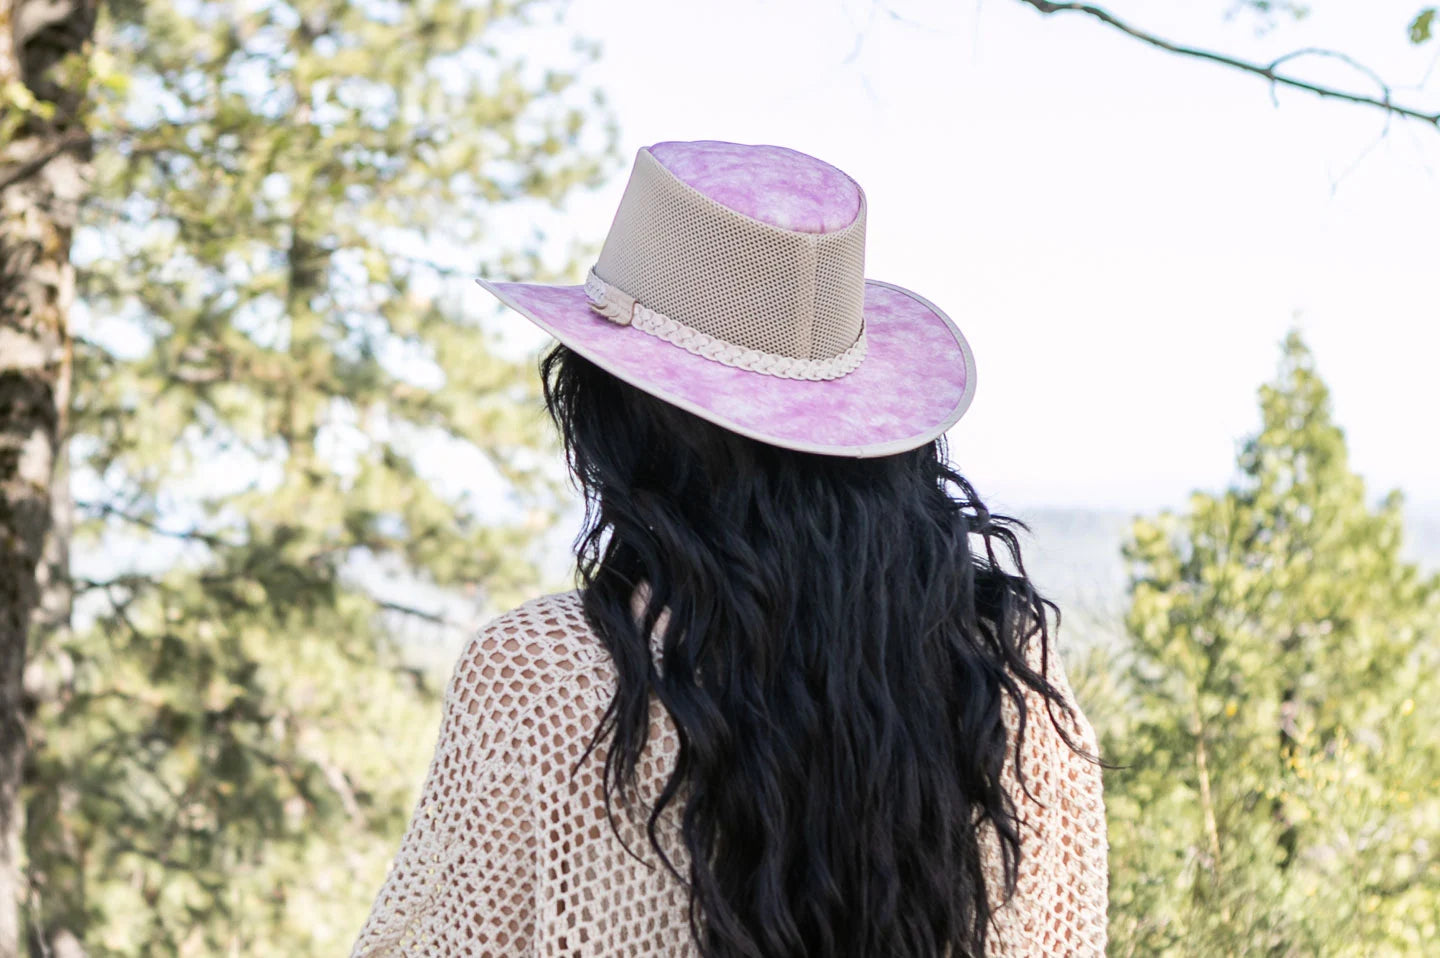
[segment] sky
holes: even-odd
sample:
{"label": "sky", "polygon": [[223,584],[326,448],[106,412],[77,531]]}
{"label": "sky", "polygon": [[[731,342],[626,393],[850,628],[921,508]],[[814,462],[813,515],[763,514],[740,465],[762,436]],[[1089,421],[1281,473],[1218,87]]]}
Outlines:
{"label": "sky", "polygon": [[[1270,87],[1260,79],[1154,50],[1080,15],[1043,17],[1016,0],[894,2],[587,0],[569,6],[562,23],[527,39],[539,64],[571,66],[564,39],[574,33],[600,41],[603,53],[584,75],[605,92],[618,120],[625,161],[608,184],[567,204],[557,235],[599,241],[607,230],[637,148],[662,140],[715,139],[790,146],[839,166],[862,184],[868,199],[867,275],[916,290],[954,317],[976,352],[978,389],[973,405],[949,435],[952,457],[994,509],[1047,506],[1135,510],[1183,505],[1191,490],[1220,488],[1233,476],[1236,442],[1258,425],[1256,388],[1275,374],[1280,341],[1291,326],[1301,329],[1333,394],[1335,414],[1373,498],[1398,487],[1418,513],[1440,512],[1434,372],[1440,345],[1440,131],[1385,118],[1380,112]],[[1264,61],[1301,47],[1328,47],[1347,52],[1388,80],[1397,99],[1440,110],[1440,44],[1413,50],[1404,35],[1418,2],[1316,0],[1311,16],[1263,31],[1253,16],[1226,17],[1232,0],[1151,3],[1117,0],[1106,8],[1135,25],[1175,40]],[[1374,83],[1343,64],[1311,58],[1294,64],[1304,76],[1373,93]],[[475,289],[475,309],[494,310],[484,291]]]}

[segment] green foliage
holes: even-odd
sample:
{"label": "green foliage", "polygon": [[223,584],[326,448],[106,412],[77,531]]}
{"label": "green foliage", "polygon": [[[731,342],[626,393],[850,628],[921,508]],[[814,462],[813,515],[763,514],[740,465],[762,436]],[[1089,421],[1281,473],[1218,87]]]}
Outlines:
{"label": "green foliage", "polygon": [[1420,45],[1430,41],[1434,35],[1434,24],[1438,8],[1430,7],[1421,10],[1412,21],[1408,28],[1409,37],[1412,44]]}
{"label": "green foliage", "polygon": [[[1258,18],[1262,30],[1273,27],[1278,17],[1284,16],[1298,20],[1303,19],[1311,13],[1309,5],[1291,0],[1237,0],[1231,11],[1232,15],[1244,9]],[[1434,27],[1437,11],[1436,7],[1421,8],[1408,25],[1407,32],[1411,44],[1420,45],[1428,42],[1434,37]]]}
{"label": "green foliage", "polygon": [[1252,15],[1258,23],[1258,29],[1263,32],[1273,28],[1280,18],[1299,20],[1306,18],[1311,12],[1311,6],[1296,0],[1235,0],[1230,11],[1231,16],[1243,11]]}
{"label": "green foliage", "polygon": [[1440,951],[1440,691],[1440,576],[1424,577],[1401,557],[1401,500],[1393,493],[1372,511],[1361,478],[1350,471],[1343,434],[1332,421],[1328,393],[1298,335],[1287,338],[1279,380],[1261,389],[1262,429],[1242,447],[1239,482],[1220,495],[1195,494],[1188,512],[1136,520],[1124,551],[1131,570],[1129,641],[1113,686],[1091,692],[1106,758],[1131,767],[1106,773],[1111,842],[1112,954],[1216,955],[1410,955]]}
{"label": "green foliage", "polygon": [[[74,634],[44,636],[33,667],[54,689],[32,723],[40,737],[27,781],[32,928],[76,932],[93,955],[339,954],[349,947],[408,816],[439,716],[433,685],[411,670],[378,601],[352,572],[361,559],[401,577],[503,604],[535,586],[536,531],[548,523],[556,498],[533,450],[544,441],[531,366],[497,354],[484,323],[457,312],[457,285],[483,269],[553,277],[537,248],[494,244],[494,212],[519,203],[549,208],[612,170],[615,135],[602,102],[570,73],[532,71],[521,55],[539,4],[312,0],[242,5],[196,0],[178,4],[113,4],[101,29],[107,57],[93,124],[101,147],[80,255],[86,316],[78,342],[70,449],[82,511],[74,554],[129,547],[105,581],[77,584],[97,618]],[[481,478],[490,498],[477,502],[456,489]],[[578,44],[577,69],[595,52]]]}

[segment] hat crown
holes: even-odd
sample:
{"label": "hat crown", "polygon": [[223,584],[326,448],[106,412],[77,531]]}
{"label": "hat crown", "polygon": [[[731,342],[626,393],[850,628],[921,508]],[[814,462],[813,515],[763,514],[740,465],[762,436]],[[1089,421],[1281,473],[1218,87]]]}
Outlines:
{"label": "hat crown", "polygon": [[861,209],[862,194],[856,182],[834,166],[795,150],[773,145],[749,145],[707,140],[690,142],[670,141],[650,145],[649,151],[673,176],[725,207],[774,227],[809,233],[828,233],[850,226]]}
{"label": "hat crown", "polygon": [[840,170],[815,158],[781,147],[708,141],[668,142],[638,151],[630,178],[592,274],[614,295],[606,314],[642,309],[682,328],[682,335],[695,334],[741,350],[809,363],[839,362],[839,373],[863,358],[865,198],[860,187]]}

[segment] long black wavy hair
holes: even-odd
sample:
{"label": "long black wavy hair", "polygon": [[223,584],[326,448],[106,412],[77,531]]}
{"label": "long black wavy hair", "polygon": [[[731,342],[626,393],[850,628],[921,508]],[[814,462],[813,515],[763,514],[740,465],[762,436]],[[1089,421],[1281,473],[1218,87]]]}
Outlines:
{"label": "long black wavy hair", "polygon": [[[586,499],[586,520],[576,546],[584,612],[615,663],[619,686],[584,757],[611,735],[604,776],[605,807],[636,785],[636,767],[648,736],[650,695],[655,695],[674,721],[680,746],[676,765],[647,821],[649,843],[690,892],[690,933],[705,958],[983,955],[990,915],[977,826],[989,819],[1002,843],[1006,901],[1013,895],[1022,846],[1014,809],[999,779],[1008,752],[1001,697],[1009,694],[1020,711],[1019,735],[1029,720],[1020,681],[1068,711],[1064,696],[1047,681],[1051,614],[1058,630],[1059,612],[1026,578],[1012,518],[990,514],[965,479],[948,465],[943,440],[881,459],[850,459],[789,451],[744,438],[634,388],[559,344],[540,360],[546,408],[562,434],[569,466]],[[688,881],[660,848],[655,822],[686,784],[681,833],[690,859]],[[666,608],[661,670],[654,668],[647,640]],[[1027,667],[1026,642],[1040,640],[1042,674]],[[631,599],[643,582],[649,599],[638,623]],[[1005,571],[996,550],[1008,555],[1015,573]],[[1084,751],[1056,724],[1072,750]]]}

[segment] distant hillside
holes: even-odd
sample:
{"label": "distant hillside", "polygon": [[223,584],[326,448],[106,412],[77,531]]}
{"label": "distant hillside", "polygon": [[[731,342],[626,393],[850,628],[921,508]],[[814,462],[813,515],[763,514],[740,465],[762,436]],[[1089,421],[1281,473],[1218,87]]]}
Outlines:
{"label": "distant hillside", "polygon": [[1044,596],[1057,603],[1062,613],[1062,631],[1066,648],[1117,640],[1123,626],[1126,579],[1120,548],[1133,516],[1126,512],[1055,508],[1015,509],[1010,513],[1030,526],[1031,534],[1021,536],[1022,557],[1028,574]]}
{"label": "distant hillside", "polygon": [[1022,554],[1028,572],[1039,588],[1064,605],[1113,607],[1123,596],[1126,579],[1119,548],[1134,516],[1125,512],[1051,508],[1015,510],[1015,516],[1030,526],[1031,534],[1021,538]]}
{"label": "distant hillside", "polygon": [[[1013,515],[1030,525],[1033,535],[1022,537],[1022,557],[1039,590],[1058,603],[1062,611],[1075,626],[1071,634],[1107,632],[1117,628],[1125,608],[1126,577],[1120,550],[1132,517],[1128,512],[1039,507],[1013,510]],[[1429,572],[1440,571],[1440,514],[1427,513],[1407,516],[1405,555]]]}

